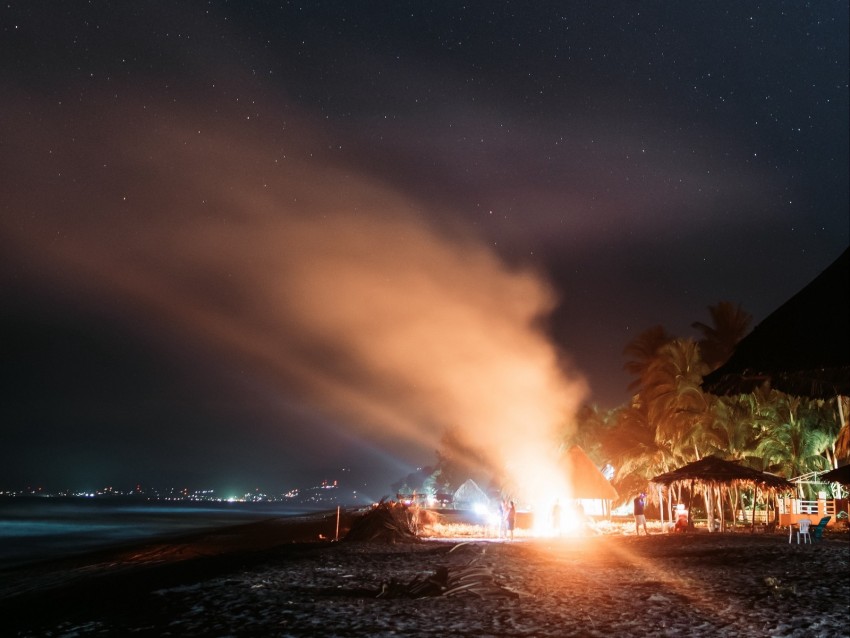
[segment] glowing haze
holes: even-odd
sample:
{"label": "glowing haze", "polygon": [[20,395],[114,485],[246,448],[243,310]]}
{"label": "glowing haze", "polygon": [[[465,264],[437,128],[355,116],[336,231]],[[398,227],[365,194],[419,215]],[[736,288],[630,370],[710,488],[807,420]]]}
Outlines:
{"label": "glowing haze", "polygon": [[[586,389],[537,325],[556,304],[552,290],[537,272],[505,263],[446,210],[434,211],[358,171],[354,162],[335,163],[323,155],[321,134],[316,126],[291,118],[285,132],[273,138],[228,135],[212,121],[203,125],[173,116],[135,129],[146,131],[128,143],[128,130],[112,135],[140,114],[123,112],[91,129],[101,134],[78,148],[57,148],[49,161],[62,161],[61,185],[35,183],[38,166],[21,164],[16,179],[33,182],[25,200],[11,203],[24,212],[14,224],[4,221],[3,232],[17,256],[29,265],[29,276],[60,281],[77,291],[133,307],[138,314],[170,322],[188,339],[247,361],[286,401],[328,416],[349,434],[391,449],[410,447],[432,454],[445,427],[456,427],[469,444],[482,449],[495,468],[506,468],[520,493],[552,475],[541,461],[550,456]],[[33,124],[10,143],[28,145],[32,137],[63,138]],[[98,166],[102,157],[111,157],[111,165]]]}

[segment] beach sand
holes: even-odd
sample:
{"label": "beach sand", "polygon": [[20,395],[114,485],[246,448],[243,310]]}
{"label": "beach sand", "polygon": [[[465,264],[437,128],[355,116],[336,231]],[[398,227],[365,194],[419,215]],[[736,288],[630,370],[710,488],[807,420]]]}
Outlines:
{"label": "beach sand", "polygon": [[[336,514],[278,519],[6,570],[0,574],[0,613],[5,635],[32,636],[572,636],[848,636],[850,594],[850,538],[846,532],[831,532],[816,545],[789,544],[787,534],[736,532],[720,534],[696,533],[640,536],[618,533],[545,539],[522,538],[513,542],[476,539],[436,539],[394,544],[335,541]],[[351,515],[344,515],[339,529],[342,536],[351,524]]]}

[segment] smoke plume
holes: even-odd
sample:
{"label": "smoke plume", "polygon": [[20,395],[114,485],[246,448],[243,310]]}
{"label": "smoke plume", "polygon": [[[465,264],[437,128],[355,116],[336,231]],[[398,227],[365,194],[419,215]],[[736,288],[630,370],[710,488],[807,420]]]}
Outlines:
{"label": "smoke plume", "polygon": [[469,445],[482,449],[493,466],[508,468],[518,485],[545,479],[530,472],[557,445],[556,437],[584,395],[584,382],[565,373],[559,354],[537,326],[555,304],[554,293],[537,272],[507,265],[469,229],[357,168],[356,158],[335,156],[315,124],[289,122],[284,133],[269,136],[233,131],[214,121],[172,117],[137,126],[138,135],[116,134],[125,121],[138,123],[138,113],[123,112],[105,121],[91,121],[73,141],[66,132],[39,127],[34,116],[11,142],[54,148],[49,156],[11,168],[17,185],[6,193],[17,215],[0,226],[7,245],[33,276],[132,308],[146,317],[176,325],[188,338],[246,361],[286,399],[331,416],[352,435],[392,449],[412,448],[433,452],[445,427],[454,427]]}

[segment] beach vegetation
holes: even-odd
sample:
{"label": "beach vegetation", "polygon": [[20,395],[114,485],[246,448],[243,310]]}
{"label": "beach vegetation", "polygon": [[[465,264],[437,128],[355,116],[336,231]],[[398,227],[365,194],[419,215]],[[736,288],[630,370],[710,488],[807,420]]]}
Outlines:
{"label": "beach vegetation", "polygon": [[[843,415],[839,399],[814,399],[791,396],[770,388],[767,384],[747,394],[716,396],[702,390],[702,378],[725,362],[747,332],[753,319],[739,306],[725,301],[709,307],[710,322],[693,322],[700,340],[675,336],[658,324],[644,331],[624,346],[625,370],[633,377],[628,386],[633,393],[629,403],[603,414],[597,409],[582,409],[565,440],[579,440],[599,467],[609,463],[616,470],[612,481],[625,504],[633,494],[644,491],[653,477],[710,455],[791,479],[808,473],[833,469],[847,454],[850,441]],[[730,513],[729,520],[747,521],[754,504],[768,507],[765,496],[737,486],[721,491],[693,486],[700,493],[705,516],[712,521],[721,507]],[[689,486],[675,486],[668,508],[676,501],[693,504]],[[812,498],[813,487],[799,498]]]}

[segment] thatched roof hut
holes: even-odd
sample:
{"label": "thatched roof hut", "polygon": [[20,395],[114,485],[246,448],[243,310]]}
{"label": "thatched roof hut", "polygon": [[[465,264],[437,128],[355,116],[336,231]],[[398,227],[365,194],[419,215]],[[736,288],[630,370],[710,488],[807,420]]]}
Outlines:
{"label": "thatched roof hut", "polygon": [[[738,485],[750,485],[754,488],[769,489],[780,491],[792,491],[796,488],[793,483],[781,477],[741,465],[738,461],[732,461],[724,460],[714,456],[708,456],[677,469],[654,477],[651,482],[668,487],[674,483],[681,482],[699,483],[704,486],[721,489],[725,486]],[[721,529],[725,528],[725,523],[721,509]]]}
{"label": "thatched roof hut", "polygon": [[572,490],[572,497],[578,499],[599,499],[609,501],[618,499],[618,493],[580,446],[573,445],[562,458],[560,464],[566,474],[567,481]]}
{"label": "thatched roof hut", "polygon": [[754,330],[737,344],[734,354],[725,364],[705,377],[701,387],[715,395],[744,394],[751,392],[767,381],[773,388],[789,394],[819,398],[830,398],[840,395],[850,395],[850,299],[847,292],[850,281],[850,249],[846,249],[839,258],[810,283],[756,326]]}
{"label": "thatched roof hut", "polygon": [[482,489],[479,487],[475,481],[470,478],[465,481],[455,492],[453,498],[453,502],[456,509],[470,509],[477,504],[487,504],[489,499]]}
{"label": "thatched roof hut", "polygon": [[708,456],[675,470],[653,477],[652,482],[667,486],[677,481],[687,481],[692,480],[719,485],[727,485],[735,483],[746,483],[759,485],[759,487],[794,490],[794,484],[784,478],[747,467],[736,461],[727,461],[714,456]]}

